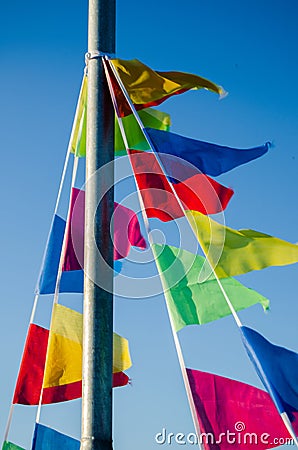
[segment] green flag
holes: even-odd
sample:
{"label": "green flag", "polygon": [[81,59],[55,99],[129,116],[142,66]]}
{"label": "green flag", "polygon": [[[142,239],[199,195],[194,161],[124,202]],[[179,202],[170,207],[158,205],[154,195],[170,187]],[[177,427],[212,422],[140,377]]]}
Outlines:
{"label": "green flag", "polygon": [[[70,147],[70,151],[78,157],[86,157],[86,138],[87,116],[87,91],[88,85],[86,76],[84,76],[78,102],[77,112],[74,123]],[[122,118],[123,125],[130,149],[147,150],[150,148],[147,143],[141,130],[133,114],[132,114]],[[154,128],[159,130],[168,131],[171,124],[171,120],[169,114],[151,108],[147,108],[138,113],[143,124],[146,127]],[[126,151],[117,120],[115,117],[115,155],[118,156],[126,155]]]}
{"label": "green flag", "polygon": [[[139,150],[149,150],[150,148],[134,116],[133,115],[129,115],[122,118],[122,120],[128,142],[129,148]],[[144,126],[147,127],[165,131],[169,131],[171,123],[170,115],[152,108],[148,108],[137,112]],[[115,125],[115,156],[119,156],[126,155],[126,151],[117,120],[116,118]]]}
{"label": "green flag", "polygon": [[3,444],[2,450],[24,450],[23,448],[14,444],[10,442],[5,441]]}
{"label": "green flag", "polygon": [[[210,275],[207,281],[202,282],[198,282],[199,275],[205,261],[203,257],[181,249],[172,246],[153,244],[153,250],[165,289],[164,293],[173,319],[176,331],[178,331],[187,325],[208,323],[231,314],[230,310],[215,278],[214,275]],[[239,282],[232,278],[220,279],[221,283],[235,310],[238,311],[255,304],[260,303],[266,311],[269,307],[269,300],[264,297],[255,291],[244,286]]]}
{"label": "green flag", "polygon": [[206,253],[218,276],[221,278],[243,274],[255,270],[259,270],[271,266],[281,266],[291,264],[298,262],[298,245],[271,236],[260,232],[248,229],[235,230],[231,228],[224,226],[197,211],[186,211],[186,214],[190,221],[199,241]]}

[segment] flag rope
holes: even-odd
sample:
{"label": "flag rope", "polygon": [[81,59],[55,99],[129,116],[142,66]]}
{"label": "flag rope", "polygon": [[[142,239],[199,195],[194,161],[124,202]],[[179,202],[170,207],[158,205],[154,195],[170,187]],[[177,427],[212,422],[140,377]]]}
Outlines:
{"label": "flag rope", "polygon": [[10,407],[8,416],[7,423],[4,435],[4,442],[8,441],[8,437],[11,424],[13,415],[14,408],[14,404],[12,403]]}
{"label": "flag rope", "polygon": [[[144,203],[136,176],[131,161],[131,157],[129,151],[129,146],[121,117],[119,111],[115,95],[104,59],[103,58],[103,63],[112,101],[122,137],[131,166],[135,182],[142,215],[149,243],[155,257],[155,260],[161,283],[165,292],[166,288],[160,273],[160,271],[153,248],[153,240],[149,222]],[[180,367],[183,379],[194,426],[198,440],[198,444],[201,449],[204,449],[203,443],[198,439],[201,433],[198,419],[188,377],[187,374],[183,355],[180,343],[171,315],[168,303],[164,296],[175,346]]]}
{"label": "flag rope", "polygon": [[79,157],[75,155],[74,160],[72,176],[68,206],[68,209],[66,221],[66,226],[64,231],[63,242],[61,251],[60,256],[57,276],[55,288],[54,299],[54,304],[58,303],[60,283],[61,282],[62,270],[64,260],[67,241],[67,233],[72,229],[67,227],[71,227],[71,209],[72,191],[73,187],[74,189],[78,169],[78,165]]}
{"label": "flag rope", "polygon": [[[183,213],[183,214],[197,239],[203,253],[204,254],[213,274],[224,297],[234,319],[239,329],[243,326],[224,288],[221,283],[219,278],[204,249],[200,239],[196,234],[190,221],[185,212],[185,208],[183,206],[179,197],[168,178],[158,154],[136,110],[116,69],[111,60],[106,55],[103,59],[105,65],[107,61],[126,100],[152,152],[155,156],[161,170],[168,181],[169,186]],[[285,413],[280,414],[285,426],[293,439],[298,448],[298,441],[296,435],[286,411]],[[107,78],[110,77],[109,73],[105,66]],[[119,114],[118,112],[117,117],[119,123]]]}

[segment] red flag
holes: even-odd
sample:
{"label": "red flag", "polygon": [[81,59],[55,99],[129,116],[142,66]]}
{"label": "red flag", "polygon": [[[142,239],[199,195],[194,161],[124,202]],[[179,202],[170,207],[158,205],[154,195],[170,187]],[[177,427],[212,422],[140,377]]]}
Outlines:
{"label": "red flag", "polygon": [[[43,379],[44,369],[48,342],[49,330],[34,324],[30,324],[16,386],[13,400],[13,404],[35,405],[39,404],[41,390]],[[47,404],[80,398],[82,394],[82,383],[79,381],[74,383],[55,387],[45,388],[43,392],[42,404]],[[124,372],[113,374],[113,387],[124,386],[130,381],[128,377]]]}
{"label": "red flag", "polygon": [[[217,93],[222,96],[226,93],[221,87],[208,80],[193,74],[178,72],[165,72],[155,71],[138,60],[125,61],[125,60],[114,59],[112,62],[116,69],[134,105],[137,110],[151,106],[155,106],[160,104],[174,95],[181,94],[191,89],[199,89],[203,88]],[[126,100],[123,101],[123,95],[119,86],[109,65],[106,65],[111,79],[114,91],[118,101],[119,111],[122,116],[130,114],[131,110]]]}
{"label": "red flag", "polygon": [[186,369],[196,409],[201,431],[205,448],[212,450],[242,450],[248,448],[263,449],[275,447],[289,442],[290,436],[269,395],[264,391],[244,383],[212,374],[190,369]]}
{"label": "red flag", "polygon": [[[174,220],[184,215],[172,190],[170,183],[162,171],[154,154],[135,150],[130,150],[131,160],[139,187],[141,191],[144,204],[148,217],[154,217],[164,221]],[[206,175],[199,173],[184,181],[173,184],[172,185],[185,209],[198,211],[204,214],[214,214],[224,210],[233,194],[233,190],[222,185]]]}

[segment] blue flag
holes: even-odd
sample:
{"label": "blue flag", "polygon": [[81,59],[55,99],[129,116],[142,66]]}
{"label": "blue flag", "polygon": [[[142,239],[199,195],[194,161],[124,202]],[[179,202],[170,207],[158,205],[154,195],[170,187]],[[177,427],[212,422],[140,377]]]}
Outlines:
{"label": "blue flag", "polygon": [[291,420],[293,420],[292,412],[298,412],[298,354],[285,348],[272,344],[261,335],[254,330],[242,325],[241,330],[242,338],[249,357],[254,365],[259,376],[264,386],[270,394],[280,414],[286,412]]}
{"label": "blue flag", "polygon": [[66,450],[80,450],[80,441],[77,440],[38,423],[36,423],[35,428],[32,445],[32,450],[57,450],[61,449]]}
{"label": "blue flag", "polygon": [[[240,149],[227,147],[192,139],[169,132],[150,128],[145,128],[148,133],[157,152],[161,154],[160,157],[166,170],[168,176],[173,180],[183,181],[197,173],[196,168],[202,173],[207,175],[216,176],[231,170],[236,167],[258,158],[267,152],[271,144],[268,142],[262,146],[246,149]],[[180,162],[180,167],[172,156],[181,158],[187,162],[183,168],[183,161]],[[189,166],[190,162],[194,167]]]}
{"label": "blue flag", "polygon": [[[66,221],[59,216],[55,214],[52,224],[41,273],[39,279],[36,290],[36,293],[43,294],[54,294],[59,265],[60,257],[66,225]],[[83,270],[78,270],[74,271],[62,272],[59,292],[61,293],[65,292],[72,293],[83,293],[83,283],[84,275]]]}

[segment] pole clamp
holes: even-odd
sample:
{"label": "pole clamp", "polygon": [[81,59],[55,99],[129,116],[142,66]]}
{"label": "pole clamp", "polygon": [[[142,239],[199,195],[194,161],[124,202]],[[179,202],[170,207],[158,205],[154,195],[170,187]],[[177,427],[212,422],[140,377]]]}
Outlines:
{"label": "pole clamp", "polygon": [[115,55],[110,54],[106,52],[96,51],[90,51],[85,54],[85,62],[87,66],[88,62],[89,61],[93,59],[97,59],[105,57],[109,59],[114,57]]}

